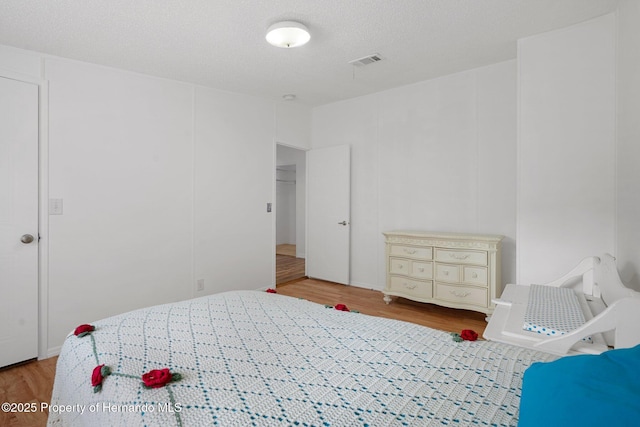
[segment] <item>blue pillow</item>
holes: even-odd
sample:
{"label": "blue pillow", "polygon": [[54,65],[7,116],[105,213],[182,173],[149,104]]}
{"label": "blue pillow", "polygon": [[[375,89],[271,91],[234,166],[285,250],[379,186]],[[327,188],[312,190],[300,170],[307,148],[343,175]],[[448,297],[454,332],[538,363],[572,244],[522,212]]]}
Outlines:
{"label": "blue pillow", "polygon": [[524,374],[518,427],[542,426],[640,426],[640,345],[633,348],[611,350],[598,355],[588,355],[568,356],[549,363],[538,362],[531,365]]}

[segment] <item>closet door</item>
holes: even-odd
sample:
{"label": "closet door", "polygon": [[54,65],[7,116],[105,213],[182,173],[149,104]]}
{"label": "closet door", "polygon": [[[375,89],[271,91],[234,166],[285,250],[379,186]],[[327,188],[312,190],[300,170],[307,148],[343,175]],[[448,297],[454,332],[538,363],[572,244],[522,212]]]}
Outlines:
{"label": "closet door", "polygon": [[0,367],[37,357],[38,327],[38,85],[0,76],[0,349]]}

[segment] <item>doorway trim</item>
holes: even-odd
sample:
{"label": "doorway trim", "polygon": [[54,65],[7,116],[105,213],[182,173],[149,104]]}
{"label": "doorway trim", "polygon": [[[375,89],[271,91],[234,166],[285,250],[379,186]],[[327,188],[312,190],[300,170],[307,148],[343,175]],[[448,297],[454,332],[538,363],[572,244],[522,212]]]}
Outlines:
{"label": "doorway trim", "polygon": [[48,227],[48,185],[48,106],[49,94],[48,81],[43,79],[24,74],[5,68],[0,67],[0,77],[36,85],[38,86],[38,235],[39,239],[38,246],[38,341],[38,360],[44,359],[56,355],[58,351],[50,352],[48,348]]}
{"label": "doorway trim", "polygon": [[[276,261],[277,223],[276,221],[277,205],[276,201],[277,197],[277,181],[276,183],[277,175],[276,171],[277,165],[277,149],[278,145],[289,148],[298,150],[306,153],[310,148],[293,145],[278,141],[274,138],[273,148],[272,171],[272,232],[272,251],[271,258],[272,262],[271,287],[275,289],[276,285]],[[306,201],[307,197],[305,197],[305,212],[304,216],[305,220],[305,234],[306,232],[307,217],[308,213],[306,207]],[[307,242],[306,235],[305,237],[305,255],[307,252],[306,248]],[[307,268],[305,262],[305,276],[307,273]]]}

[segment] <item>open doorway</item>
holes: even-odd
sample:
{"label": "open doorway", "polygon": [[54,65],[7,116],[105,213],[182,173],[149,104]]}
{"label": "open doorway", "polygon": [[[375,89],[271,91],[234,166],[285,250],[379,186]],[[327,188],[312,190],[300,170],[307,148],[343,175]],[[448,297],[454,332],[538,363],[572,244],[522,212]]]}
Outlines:
{"label": "open doorway", "polygon": [[305,210],[306,196],[306,160],[305,151],[278,144],[276,148],[276,274],[276,285],[282,284],[305,277],[305,251],[306,241],[305,230],[306,226],[305,222],[306,214]]}

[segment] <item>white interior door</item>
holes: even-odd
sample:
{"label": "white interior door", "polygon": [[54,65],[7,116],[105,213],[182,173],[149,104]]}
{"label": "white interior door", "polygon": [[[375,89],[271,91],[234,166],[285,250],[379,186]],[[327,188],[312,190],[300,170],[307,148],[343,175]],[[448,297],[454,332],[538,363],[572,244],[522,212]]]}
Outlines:
{"label": "white interior door", "polygon": [[0,367],[37,357],[38,329],[38,85],[0,77],[0,351]]}
{"label": "white interior door", "polygon": [[314,149],[307,152],[307,218],[308,224],[306,264],[308,277],[315,278],[349,285],[350,247],[350,146],[337,146],[328,148]]}

